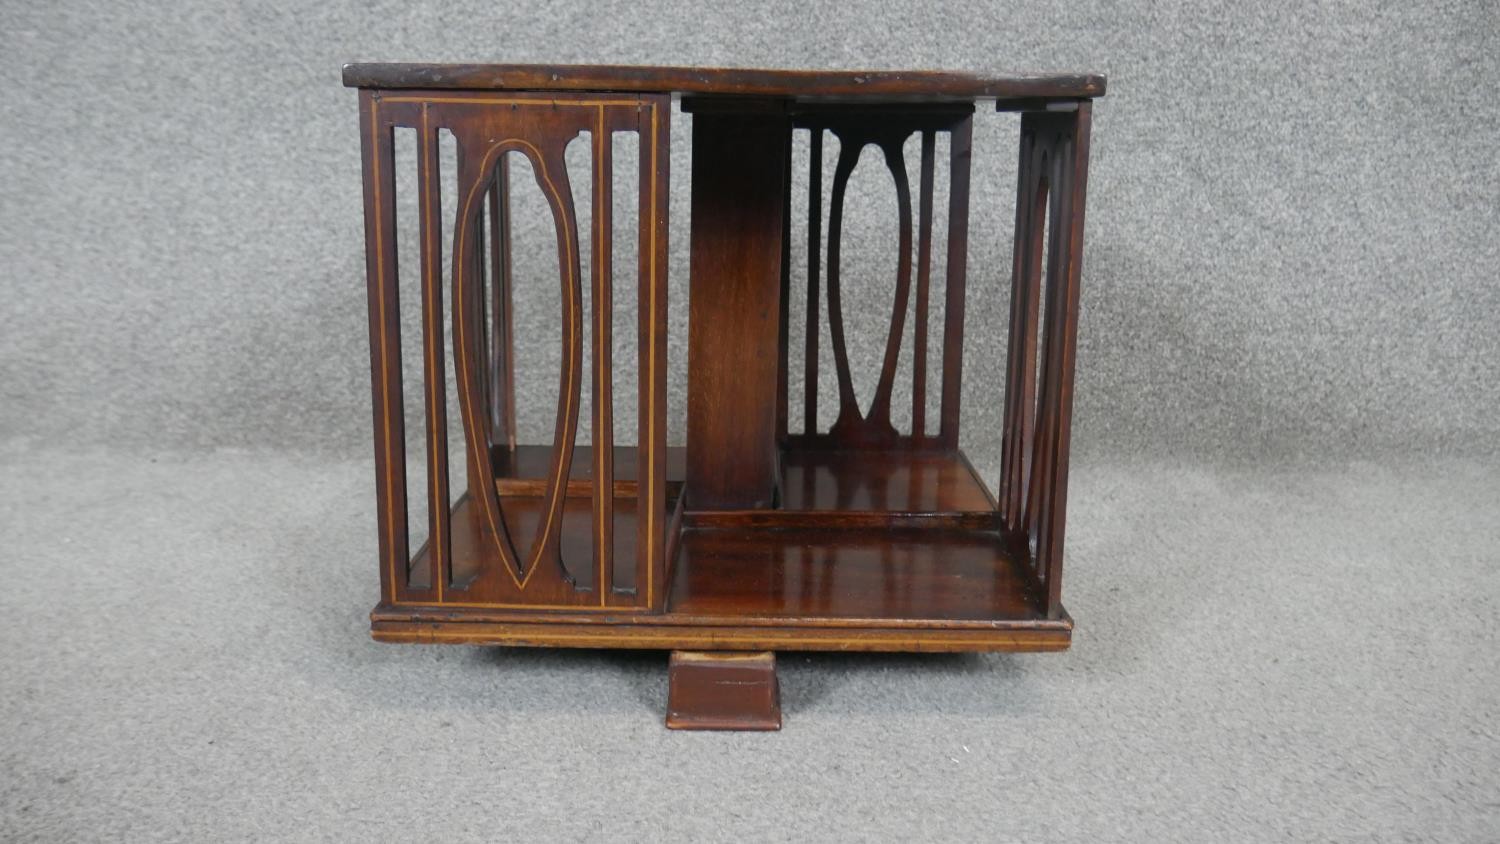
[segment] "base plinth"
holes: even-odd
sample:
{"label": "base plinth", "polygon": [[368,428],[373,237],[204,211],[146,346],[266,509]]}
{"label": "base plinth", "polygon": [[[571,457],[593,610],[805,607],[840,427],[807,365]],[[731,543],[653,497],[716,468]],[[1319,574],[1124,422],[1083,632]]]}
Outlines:
{"label": "base plinth", "polygon": [[781,716],[774,652],[720,652],[672,651],[669,665],[669,696],[666,726],[671,729],[694,730],[780,730]]}

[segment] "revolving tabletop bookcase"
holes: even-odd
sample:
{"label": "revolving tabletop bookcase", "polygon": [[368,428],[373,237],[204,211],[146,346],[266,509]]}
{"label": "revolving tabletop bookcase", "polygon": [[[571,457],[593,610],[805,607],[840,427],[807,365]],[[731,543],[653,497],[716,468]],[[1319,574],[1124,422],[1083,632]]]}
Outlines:
{"label": "revolving tabletop bookcase", "polygon": [[[370,620],[378,641],[670,649],[668,726],[765,730],[780,726],[775,650],[1050,651],[1068,647],[1073,623],[1059,602],[1091,104],[1106,87],[1101,75],[985,76],[940,72],[835,72],[587,66],[347,64],[343,83],[360,91],[381,594]],[[997,411],[999,476],[993,493],[959,447],[973,121],[978,107],[1021,114],[1012,266],[982,268],[985,295],[1010,278],[1006,379],[969,398]],[[893,297],[874,394],[861,403],[846,334],[844,302],[867,282],[840,272],[847,183],[867,146],[895,182]],[[668,385],[669,137],[674,100],[692,117],[685,385]],[[517,357],[545,331],[515,316],[535,285],[558,297],[555,395],[518,389]],[[520,276],[512,249],[521,225],[545,232],[555,277]],[[414,178],[411,248],[398,257],[398,183]],[[551,442],[518,442],[518,411],[546,410]],[[668,396],[685,392],[685,444],[668,445]],[[805,270],[793,266],[793,218],[805,207]],[[413,175],[399,173],[395,133],[414,135]],[[520,218],[512,197],[523,187],[542,196],[530,220]],[[946,189],[945,243],[934,244],[934,195]],[[807,133],[806,177],[795,177],[794,133]],[[819,411],[819,380],[832,378],[838,405]],[[839,148],[828,191],[822,144],[831,137]],[[617,203],[618,158],[633,183]],[[570,175],[570,144],[588,163]],[[420,344],[418,376],[402,361]],[[904,342],[910,382],[897,383]],[[418,280],[403,298],[402,272]],[[445,167],[440,137],[455,149]]]}

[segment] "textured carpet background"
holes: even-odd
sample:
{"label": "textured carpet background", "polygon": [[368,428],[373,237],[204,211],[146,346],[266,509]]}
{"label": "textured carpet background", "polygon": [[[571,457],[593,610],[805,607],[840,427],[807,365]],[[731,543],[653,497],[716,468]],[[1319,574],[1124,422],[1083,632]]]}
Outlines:
{"label": "textured carpet background", "polygon": [[[0,3],[0,614],[0,840],[647,839],[1493,839],[1500,826],[1500,462],[1500,213],[1500,8],[1493,3],[750,3],[104,3]],[[772,736],[667,734],[658,724],[666,689],[663,655],[376,646],[365,634],[376,585],[357,115],[337,71],[345,60],[477,60],[1103,71],[1111,83],[1095,111],[1065,601],[1080,627],[1067,655],[962,657],[785,656],[786,731]],[[976,126],[964,431],[979,465],[994,478],[995,419],[982,391],[997,389],[1012,213],[1014,121],[983,113]],[[851,334],[866,337],[889,314],[889,180],[864,164],[852,184],[846,250],[870,295],[851,303]],[[673,325],[684,329],[689,118],[674,117]],[[540,384],[556,373],[545,343],[521,365]],[[546,290],[534,287],[517,306],[549,314]]]}
{"label": "textured carpet background", "polygon": [[[1244,3],[893,4],[551,2],[546,4],[362,2],[263,4],[4,3],[1,21],[0,250],[9,295],[0,337],[0,425],[12,432],[111,445],[298,445],[358,456],[366,451],[368,388],[356,97],[339,85],[339,65],[348,60],[484,60],[1099,70],[1111,80],[1096,113],[1079,358],[1077,442],[1086,451],[1265,455],[1434,445],[1495,450],[1500,340],[1490,317],[1500,306],[1499,155],[1500,13],[1494,3],[1350,4]],[[1009,255],[1013,123],[991,114],[977,127],[970,339],[998,338]],[[672,279],[679,329],[685,309],[687,206],[675,204]],[[888,230],[854,226],[846,253],[891,255]],[[890,186],[873,167],[855,183],[880,195],[848,202],[888,214]],[[969,358],[970,383],[994,389],[1002,363],[995,351]],[[687,133],[673,146],[678,198],[686,199]],[[876,321],[890,312],[882,296],[863,301]]]}

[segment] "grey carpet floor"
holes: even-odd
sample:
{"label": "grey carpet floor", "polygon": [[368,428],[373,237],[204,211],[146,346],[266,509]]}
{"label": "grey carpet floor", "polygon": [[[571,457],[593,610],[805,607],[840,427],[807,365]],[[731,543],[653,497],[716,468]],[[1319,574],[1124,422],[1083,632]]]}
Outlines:
{"label": "grey carpet floor", "polygon": [[370,465],[275,453],[69,454],[14,440],[0,449],[0,839],[9,840],[706,840],[1038,840],[1493,839],[1500,834],[1500,465],[1447,462],[1351,463],[1308,469],[1121,462],[1078,466],[1073,484],[1065,600],[1078,625],[1072,651],[1058,655],[934,656],[785,655],[782,664],[786,726],[779,734],[680,734],[662,728],[666,660],[660,652],[547,651],[380,645],[368,639],[366,615],[376,594]]}

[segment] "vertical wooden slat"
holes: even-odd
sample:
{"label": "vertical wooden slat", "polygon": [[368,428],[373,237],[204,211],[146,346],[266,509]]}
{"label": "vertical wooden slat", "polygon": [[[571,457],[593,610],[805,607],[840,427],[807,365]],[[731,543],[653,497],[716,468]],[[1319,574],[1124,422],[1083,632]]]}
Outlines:
{"label": "vertical wooden slat", "polygon": [[441,198],[436,130],[430,125],[428,109],[425,103],[422,109],[422,124],[418,137],[418,192],[420,208],[420,230],[425,386],[429,491],[429,582],[441,602],[447,584],[451,582],[449,490],[444,345]]}
{"label": "vertical wooden slat", "polygon": [[605,108],[600,106],[594,133],[593,166],[594,171],[592,260],[593,278],[592,306],[595,323],[593,334],[594,351],[593,394],[593,452],[594,456],[593,507],[595,522],[594,552],[597,584],[601,606],[606,604],[612,592],[613,507],[612,326],[612,137],[605,119]]}
{"label": "vertical wooden slat", "polygon": [[382,603],[396,603],[405,587],[408,550],[405,479],[405,442],[401,387],[399,304],[397,297],[394,160],[391,125],[380,115],[379,100],[371,90],[360,91],[360,103],[366,234],[367,282],[370,317],[372,391]]}
{"label": "vertical wooden slat", "polygon": [[641,143],[640,168],[640,276],[642,288],[639,298],[640,406],[638,489],[637,583],[645,583],[644,606],[660,611],[666,592],[665,534],[667,515],[665,511],[667,296],[667,233],[669,178],[670,96],[651,95],[640,98],[647,108],[638,112],[642,118],[639,129]]}
{"label": "vertical wooden slat", "polygon": [[833,180],[828,229],[828,256],[827,279],[830,332],[838,384],[840,405],[836,425],[847,420],[860,420],[860,413],[852,383],[845,342],[841,297],[840,256],[843,205],[848,181],[856,165],[863,146],[862,140],[853,140],[850,136],[840,135],[840,153]]}
{"label": "vertical wooden slat", "polygon": [[1055,432],[1048,461],[1051,478],[1047,511],[1042,527],[1046,543],[1045,551],[1039,550],[1038,558],[1045,571],[1046,609],[1050,617],[1061,613],[1060,600],[1076,351],[1076,340],[1083,251],[1083,238],[1091,117],[1091,101],[1081,101],[1071,120],[1059,166],[1066,183],[1066,194],[1059,186],[1059,197],[1065,199],[1059,217],[1064,227],[1057,238],[1063,245],[1059,252],[1063,263],[1057,278],[1059,289],[1049,308],[1051,325],[1053,368],[1056,378],[1053,407]]}
{"label": "vertical wooden slat", "polygon": [[489,202],[492,191],[492,179],[477,206],[473,237],[474,246],[469,258],[467,270],[473,282],[473,294],[477,304],[475,313],[479,315],[475,340],[479,347],[477,360],[484,362],[485,376],[480,380],[481,398],[486,430],[493,442],[495,439],[494,411],[498,398],[491,367],[493,348],[492,336],[494,326],[488,315],[491,311],[491,281],[487,277],[493,266],[490,256],[490,227],[487,223]]}
{"label": "vertical wooden slat", "polygon": [[559,248],[558,262],[563,278],[564,361],[559,396],[561,405],[555,424],[553,438],[554,450],[545,492],[543,513],[522,585],[535,566],[556,564],[566,570],[562,556],[561,537],[567,491],[576,444],[580,413],[582,376],[586,352],[583,346],[583,282],[581,278],[580,234],[571,182],[565,156],[566,143],[558,143],[543,150],[542,179],[553,193],[555,230]]}
{"label": "vertical wooden slat", "polygon": [[919,182],[918,261],[915,319],[914,330],[912,410],[912,438],[919,441],[925,437],[926,384],[928,339],[935,153],[935,132],[927,128],[921,132],[921,153]]}
{"label": "vertical wooden slat", "polygon": [[821,232],[822,144],[824,129],[814,124],[811,128],[809,168],[808,227],[808,253],[804,376],[804,435],[817,434],[818,376],[818,362],[820,329],[819,314],[819,275],[821,260]]}
{"label": "vertical wooden slat", "polygon": [[1049,456],[1052,452],[1056,426],[1056,356],[1053,347],[1056,340],[1057,295],[1062,264],[1059,255],[1062,239],[1060,233],[1066,200],[1066,184],[1062,183],[1057,144],[1049,144],[1046,177],[1049,194],[1056,194],[1045,207],[1047,238],[1043,245],[1040,224],[1036,238],[1046,253],[1045,274],[1040,283],[1041,314],[1031,313],[1029,318],[1041,335],[1032,340],[1031,349],[1023,364],[1027,369],[1022,377],[1031,378],[1036,371],[1034,418],[1027,466],[1024,471],[1025,499],[1022,506],[1021,522],[1036,551],[1034,561],[1038,579],[1045,578],[1045,568],[1042,564],[1047,542],[1040,529],[1049,505],[1049,491],[1052,478]]}
{"label": "vertical wooden slat", "polygon": [[904,337],[904,328],[910,306],[912,275],[912,228],[910,191],[903,149],[905,136],[890,136],[880,142],[886,164],[895,184],[898,209],[898,263],[894,306],[882,366],[867,421],[895,433],[891,423],[891,402],[900,347]]}
{"label": "vertical wooden slat", "polygon": [[1041,151],[1038,147],[1034,118],[1028,114],[1022,118],[1017,186],[1015,235],[1013,253],[1012,292],[1002,444],[1002,475],[1000,483],[1000,499],[1004,522],[1010,530],[1023,530],[1022,518],[1029,478],[1027,473],[1034,430],[1037,320],[1044,227],[1043,222],[1047,199],[1046,182],[1040,170]]}
{"label": "vertical wooden slat", "polygon": [[972,140],[972,116],[966,116],[950,129],[950,186],[946,272],[944,344],[940,437],[945,448],[957,450],[959,443],[959,416],[961,404],[963,336],[965,312],[965,291],[968,244],[968,217]]}
{"label": "vertical wooden slat", "polygon": [[492,438],[495,443],[504,443],[512,453],[516,447],[512,272],[509,188],[509,156],[503,154],[495,168],[494,181],[488,193],[489,204],[492,317],[490,363]]}

